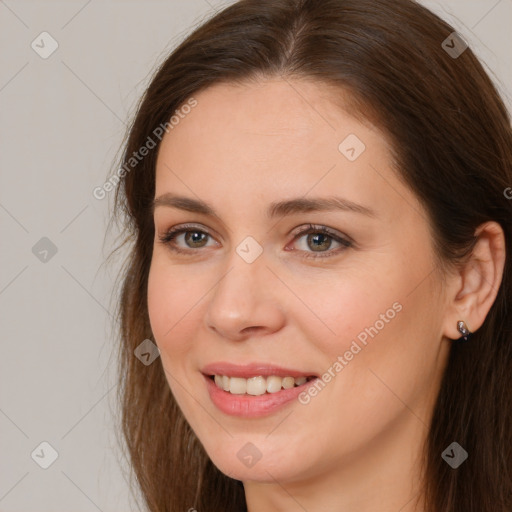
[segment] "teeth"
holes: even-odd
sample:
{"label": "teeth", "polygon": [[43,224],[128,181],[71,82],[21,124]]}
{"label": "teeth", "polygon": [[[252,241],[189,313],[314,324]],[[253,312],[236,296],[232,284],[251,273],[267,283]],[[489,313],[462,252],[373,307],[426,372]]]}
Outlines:
{"label": "teeth", "polygon": [[282,385],[284,389],[289,389],[295,386],[295,379],[291,377],[286,377],[282,379]]}
{"label": "teeth", "polygon": [[274,393],[280,391],[282,387],[282,380],[280,377],[274,376],[268,376],[266,380],[266,391],[269,393]]}
{"label": "teeth", "polygon": [[[266,391],[267,383],[265,378],[261,376],[253,377],[247,380],[247,394],[254,395],[263,395]],[[244,380],[246,379],[241,379]]]}
{"label": "teeth", "polygon": [[220,388],[233,394],[247,394],[257,396],[267,393],[275,393],[283,389],[289,389],[303,384],[308,381],[306,377],[297,377],[299,378],[288,377],[270,376],[266,377],[260,376],[252,377],[248,379],[236,377],[232,377],[215,375],[214,380],[215,384]]}
{"label": "teeth", "polygon": [[304,384],[307,380],[307,378],[305,377],[295,378],[295,384],[298,386]]}
{"label": "teeth", "polygon": [[233,377],[229,379],[229,389],[230,393],[235,394],[245,394],[247,391],[247,379]]}

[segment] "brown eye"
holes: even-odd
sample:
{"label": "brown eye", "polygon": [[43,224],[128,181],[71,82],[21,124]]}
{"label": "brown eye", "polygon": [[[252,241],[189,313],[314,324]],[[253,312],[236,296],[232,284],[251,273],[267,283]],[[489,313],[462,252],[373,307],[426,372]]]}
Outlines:
{"label": "brown eye", "polygon": [[186,231],[184,238],[185,242],[188,246],[192,248],[203,247],[206,243],[209,235],[203,232],[199,231]]}
{"label": "brown eye", "polygon": [[303,229],[295,234],[294,243],[304,258],[314,258],[334,256],[347,249],[353,246],[352,241],[324,226],[317,226],[310,224],[307,229]]}
{"label": "brown eye", "polygon": [[192,256],[195,253],[199,254],[199,249],[206,248],[210,245],[216,245],[215,241],[211,235],[205,231],[194,226],[183,225],[171,228],[171,229],[159,236],[159,241],[176,253],[187,253]]}
{"label": "brown eye", "polygon": [[315,234],[309,234],[307,238],[307,243],[310,248],[314,251],[318,252],[319,251],[323,251],[329,249],[332,243],[332,239],[330,236],[323,233],[319,233]]}

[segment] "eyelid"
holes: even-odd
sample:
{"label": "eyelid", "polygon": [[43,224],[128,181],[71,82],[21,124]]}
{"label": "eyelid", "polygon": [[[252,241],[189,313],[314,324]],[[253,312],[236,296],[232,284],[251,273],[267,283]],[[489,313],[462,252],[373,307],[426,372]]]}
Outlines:
{"label": "eyelid", "polygon": [[308,233],[310,231],[317,232],[321,232],[329,235],[335,238],[342,239],[347,242],[354,243],[354,241],[349,236],[342,233],[334,229],[328,227],[324,225],[317,224],[313,224],[309,223],[304,225],[299,226],[289,233],[295,237],[300,236]]}

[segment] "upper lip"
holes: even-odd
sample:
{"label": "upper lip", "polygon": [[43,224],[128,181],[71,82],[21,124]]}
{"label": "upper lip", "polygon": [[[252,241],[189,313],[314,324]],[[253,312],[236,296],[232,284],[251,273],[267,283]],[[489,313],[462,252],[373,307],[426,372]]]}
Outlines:
{"label": "upper lip", "polygon": [[268,363],[255,362],[243,365],[224,362],[216,362],[204,366],[201,370],[202,373],[209,376],[214,375],[247,378],[258,376],[266,376],[295,377],[293,378],[304,377],[317,376],[314,372],[302,371],[281,367]]}

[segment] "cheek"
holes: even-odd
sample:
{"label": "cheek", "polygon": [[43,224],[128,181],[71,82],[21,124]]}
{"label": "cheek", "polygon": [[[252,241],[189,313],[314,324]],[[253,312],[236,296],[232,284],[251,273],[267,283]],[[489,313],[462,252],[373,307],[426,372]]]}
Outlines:
{"label": "cheek", "polygon": [[[310,279],[297,279],[295,290],[307,305],[312,314],[307,313],[303,318],[301,326],[324,352],[330,354],[332,359],[350,349],[355,340],[362,348],[362,352],[369,351],[369,346],[379,344],[382,350],[393,350],[410,346],[411,335],[417,334],[418,341],[423,337],[428,338],[437,327],[433,321],[439,314],[439,300],[431,300],[437,295],[432,286],[431,272],[434,267],[432,256],[428,251],[420,250],[415,251],[414,247],[429,247],[430,239],[426,228],[422,230],[417,229],[411,236],[398,236],[370,251],[354,251],[347,254],[347,260],[335,270],[319,274]],[[405,235],[410,235],[409,230],[405,230]]]}
{"label": "cheek", "polygon": [[205,292],[204,287],[199,279],[189,279],[180,267],[169,265],[161,255],[155,255],[149,271],[147,296],[149,317],[152,331],[156,342],[161,351],[165,361],[165,354],[175,355],[190,350],[191,346],[187,339],[197,325],[197,310],[200,305],[200,301]]}
{"label": "cheek", "polygon": [[307,339],[315,343],[320,350],[335,360],[337,356],[350,349],[355,341],[362,347],[368,346],[374,338],[379,337],[394,324],[401,313],[406,292],[408,277],[398,273],[394,274],[391,267],[384,269],[364,266],[356,272],[351,271],[321,275],[311,279],[296,282],[295,291],[307,306],[307,310],[303,305],[303,314],[294,317],[301,322],[301,330],[308,334]]}
{"label": "cheek", "polygon": [[164,254],[157,254],[153,258],[149,272],[147,298],[150,323],[155,342],[160,351],[160,360],[172,393],[185,417],[190,420],[196,416],[195,402],[190,400],[190,392],[184,391],[194,389],[198,382],[189,380],[193,374],[188,366],[196,349],[195,344],[190,342],[195,337],[201,316],[200,309],[205,292],[208,288],[198,277],[192,278],[178,265],[170,265]]}
{"label": "cheek", "polygon": [[[432,300],[436,295],[430,279],[424,279],[430,268],[426,260],[414,266],[398,265],[384,262],[383,268],[366,268],[362,272],[334,275],[328,283],[319,279],[314,283],[309,282],[308,287],[297,286],[297,293],[306,298],[310,312],[302,315],[295,314],[295,318],[300,320],[300,329],[323,356],[324,372],[329,372],[330,391],[321,394],[325,397],[332,393],[337,396],[352,413],[360,415],[362,421],[388,418],[397,412],[395,405],[401,404],[397,396],[404,400],[414,399],[427,390],[438,368],[436,340],[439,336],[440,301]],[[422,284],[415,289],[417,282]]]}

